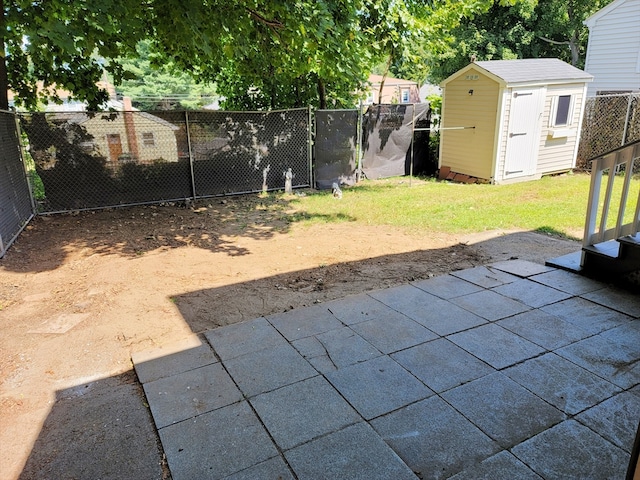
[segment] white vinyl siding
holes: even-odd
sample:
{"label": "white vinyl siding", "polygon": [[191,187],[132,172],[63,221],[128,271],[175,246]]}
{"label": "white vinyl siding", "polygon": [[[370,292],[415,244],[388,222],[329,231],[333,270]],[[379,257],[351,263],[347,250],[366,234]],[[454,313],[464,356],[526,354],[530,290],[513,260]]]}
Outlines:
{"label": "white vinyl siding", "polygon": [[594,80],[588,87],[588,95],[593,96],[599,91],[635,91],[640,90],[640,0],[619,0],[605,9],[602,16],[597,16],[591,21],[586,21],[590,28],[585,70],[595,76]]}
{"label": "white vinyl siding", "polygon": [[[543,112],[542,125],[546,127],[542,128],[538,158],[537,173],[542,175],[552,173],[567,171],[575,166],[575,151],[579,133],[578,128],[583,105],[583,92],[584,88],[582,84],[575,85],[549,86],[547,90],[547,95]],[[570,96],[569,117],[566,125],[554,125],[558,97]]]}

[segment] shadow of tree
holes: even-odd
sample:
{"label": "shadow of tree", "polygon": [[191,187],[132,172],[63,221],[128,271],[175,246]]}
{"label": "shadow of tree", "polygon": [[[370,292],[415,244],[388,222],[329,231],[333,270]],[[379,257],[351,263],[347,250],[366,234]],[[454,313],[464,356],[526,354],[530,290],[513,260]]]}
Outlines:
{"label": "shadow of tree", "polygon": [[354,220],[349,215],[341,213],[331,214],[312,214],[296,211],[291,201],[297,197],[275,195],[261,196],[252,196],[216,198],[199,202],[190,207],[174,203],[159,205],[130,207],[36,217],[24,231],[0,264],[4,268],[11,271],[32,272],[54,270],[65,262],[71,250],[89,249],[93,255],[116,254],[127,257],[135,257],[152,251],[190,246],[234,256],[248,255],[248,250],[238,245],[236,239],[240,236],[257,240],[269,240],[279,233],[287,233],[294,223],[319,218],[326,222]]}

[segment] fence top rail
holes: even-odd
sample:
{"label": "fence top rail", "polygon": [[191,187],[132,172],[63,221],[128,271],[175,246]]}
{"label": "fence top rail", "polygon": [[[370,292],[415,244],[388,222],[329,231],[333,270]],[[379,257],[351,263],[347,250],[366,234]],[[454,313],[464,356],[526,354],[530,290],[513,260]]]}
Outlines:
{"label": "fence top rail", "polygon": [[71,115],[80,114],[95,115],[100,114],[123,113],[162,113],[173,114],[196,113],[221,114],[262,114],[283,113],[297,111],[307,111],[308,107],[273,110],[251,111],[229,110],[211,110],[205,109],[183,110],[141,110],[137,109],[131,110],[113,110],[92,111],[84,110],[46,111],[29,111],[15,112],[0,110],[0,112],[5,112],[20,115],[19,116],[37,114],[54,115],[67,114]]}
{"label": "fence top rail", "polygon": [[638,91],[631,91],[623,93],[602,94],[598,95],[592,95],[586,98],[604,98],[623,97],[636,96],[640,95],[640,90]]}
{"label": "fence top rail", "polygon": [[616,148],[603,153],[593,157],[587,160],[587,163],[590,163],[598,159],[618,152],[619,151],[632,147],[638,144],[640,144],[640,139],[639,139]]}

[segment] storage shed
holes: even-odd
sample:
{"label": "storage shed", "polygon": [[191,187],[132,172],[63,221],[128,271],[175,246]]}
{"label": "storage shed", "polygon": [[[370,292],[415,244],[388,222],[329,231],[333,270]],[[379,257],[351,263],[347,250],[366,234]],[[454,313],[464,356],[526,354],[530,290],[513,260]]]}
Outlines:
{"label": "storage shed", "polygon": [[587,85],[593,76],[558,59],[521,59],[514,60],[480,61],[468,65],[442,82],[443,94],[439,168],[447,167],[454,172],[498,184],[539,179],[542,175],[570,171],[575,165]]}

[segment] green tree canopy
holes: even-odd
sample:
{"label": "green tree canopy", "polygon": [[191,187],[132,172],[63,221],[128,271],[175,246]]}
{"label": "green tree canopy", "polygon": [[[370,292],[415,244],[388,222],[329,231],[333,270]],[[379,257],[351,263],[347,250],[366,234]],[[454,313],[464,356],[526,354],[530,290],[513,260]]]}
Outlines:
{"label": "green tree canopy", "polygon": [[171,64],[163,63],[154,69],[151,65],[153,58],[148,40],[143,40],[137,45],[137,57],[125,58],[120,61],[123,68],[129,73],[128,77],[118,87],[117,92],[133,98],[135,107],[144,110],[195,109],[200,108],[213,102],[217,97],[215,85],[198,83],[189,75],[183,71],[179,71]]}
{"label": "green tree canopy", "polygon": [[4,45],[4,56],[0,58],[0,108],[8,109],[7,90],[11,89],[19,103],[29,108],[35,108],[39,100],[47,98],[58,99],[54,87],[71,92],[76,98],[87,101],[91,108],[96,108],[107,99],[107,92],[96,87],[96,83],[101,80],[105,68],[119,84],[127,73],[116,59],[134,53],[136,44],[146,33],[144,3],[131,0],[0,0],[2,11],[0,31]]}
{"label": "green tree canopy", "polygon": [[485,11],[460,16],[458,22],[454,21],[440,31],[444,34],[435,39],[427,38],[423,46],[426,56],[429,79],[434,82],[440,82],[470,62],[471,57],[481,60],[492,60],[522,58],[555,57],[579,67],[584,67],[584,58],[588,37],[588,31],[582,21],[613,0],[517,0],[507,3],[494,0]]}

